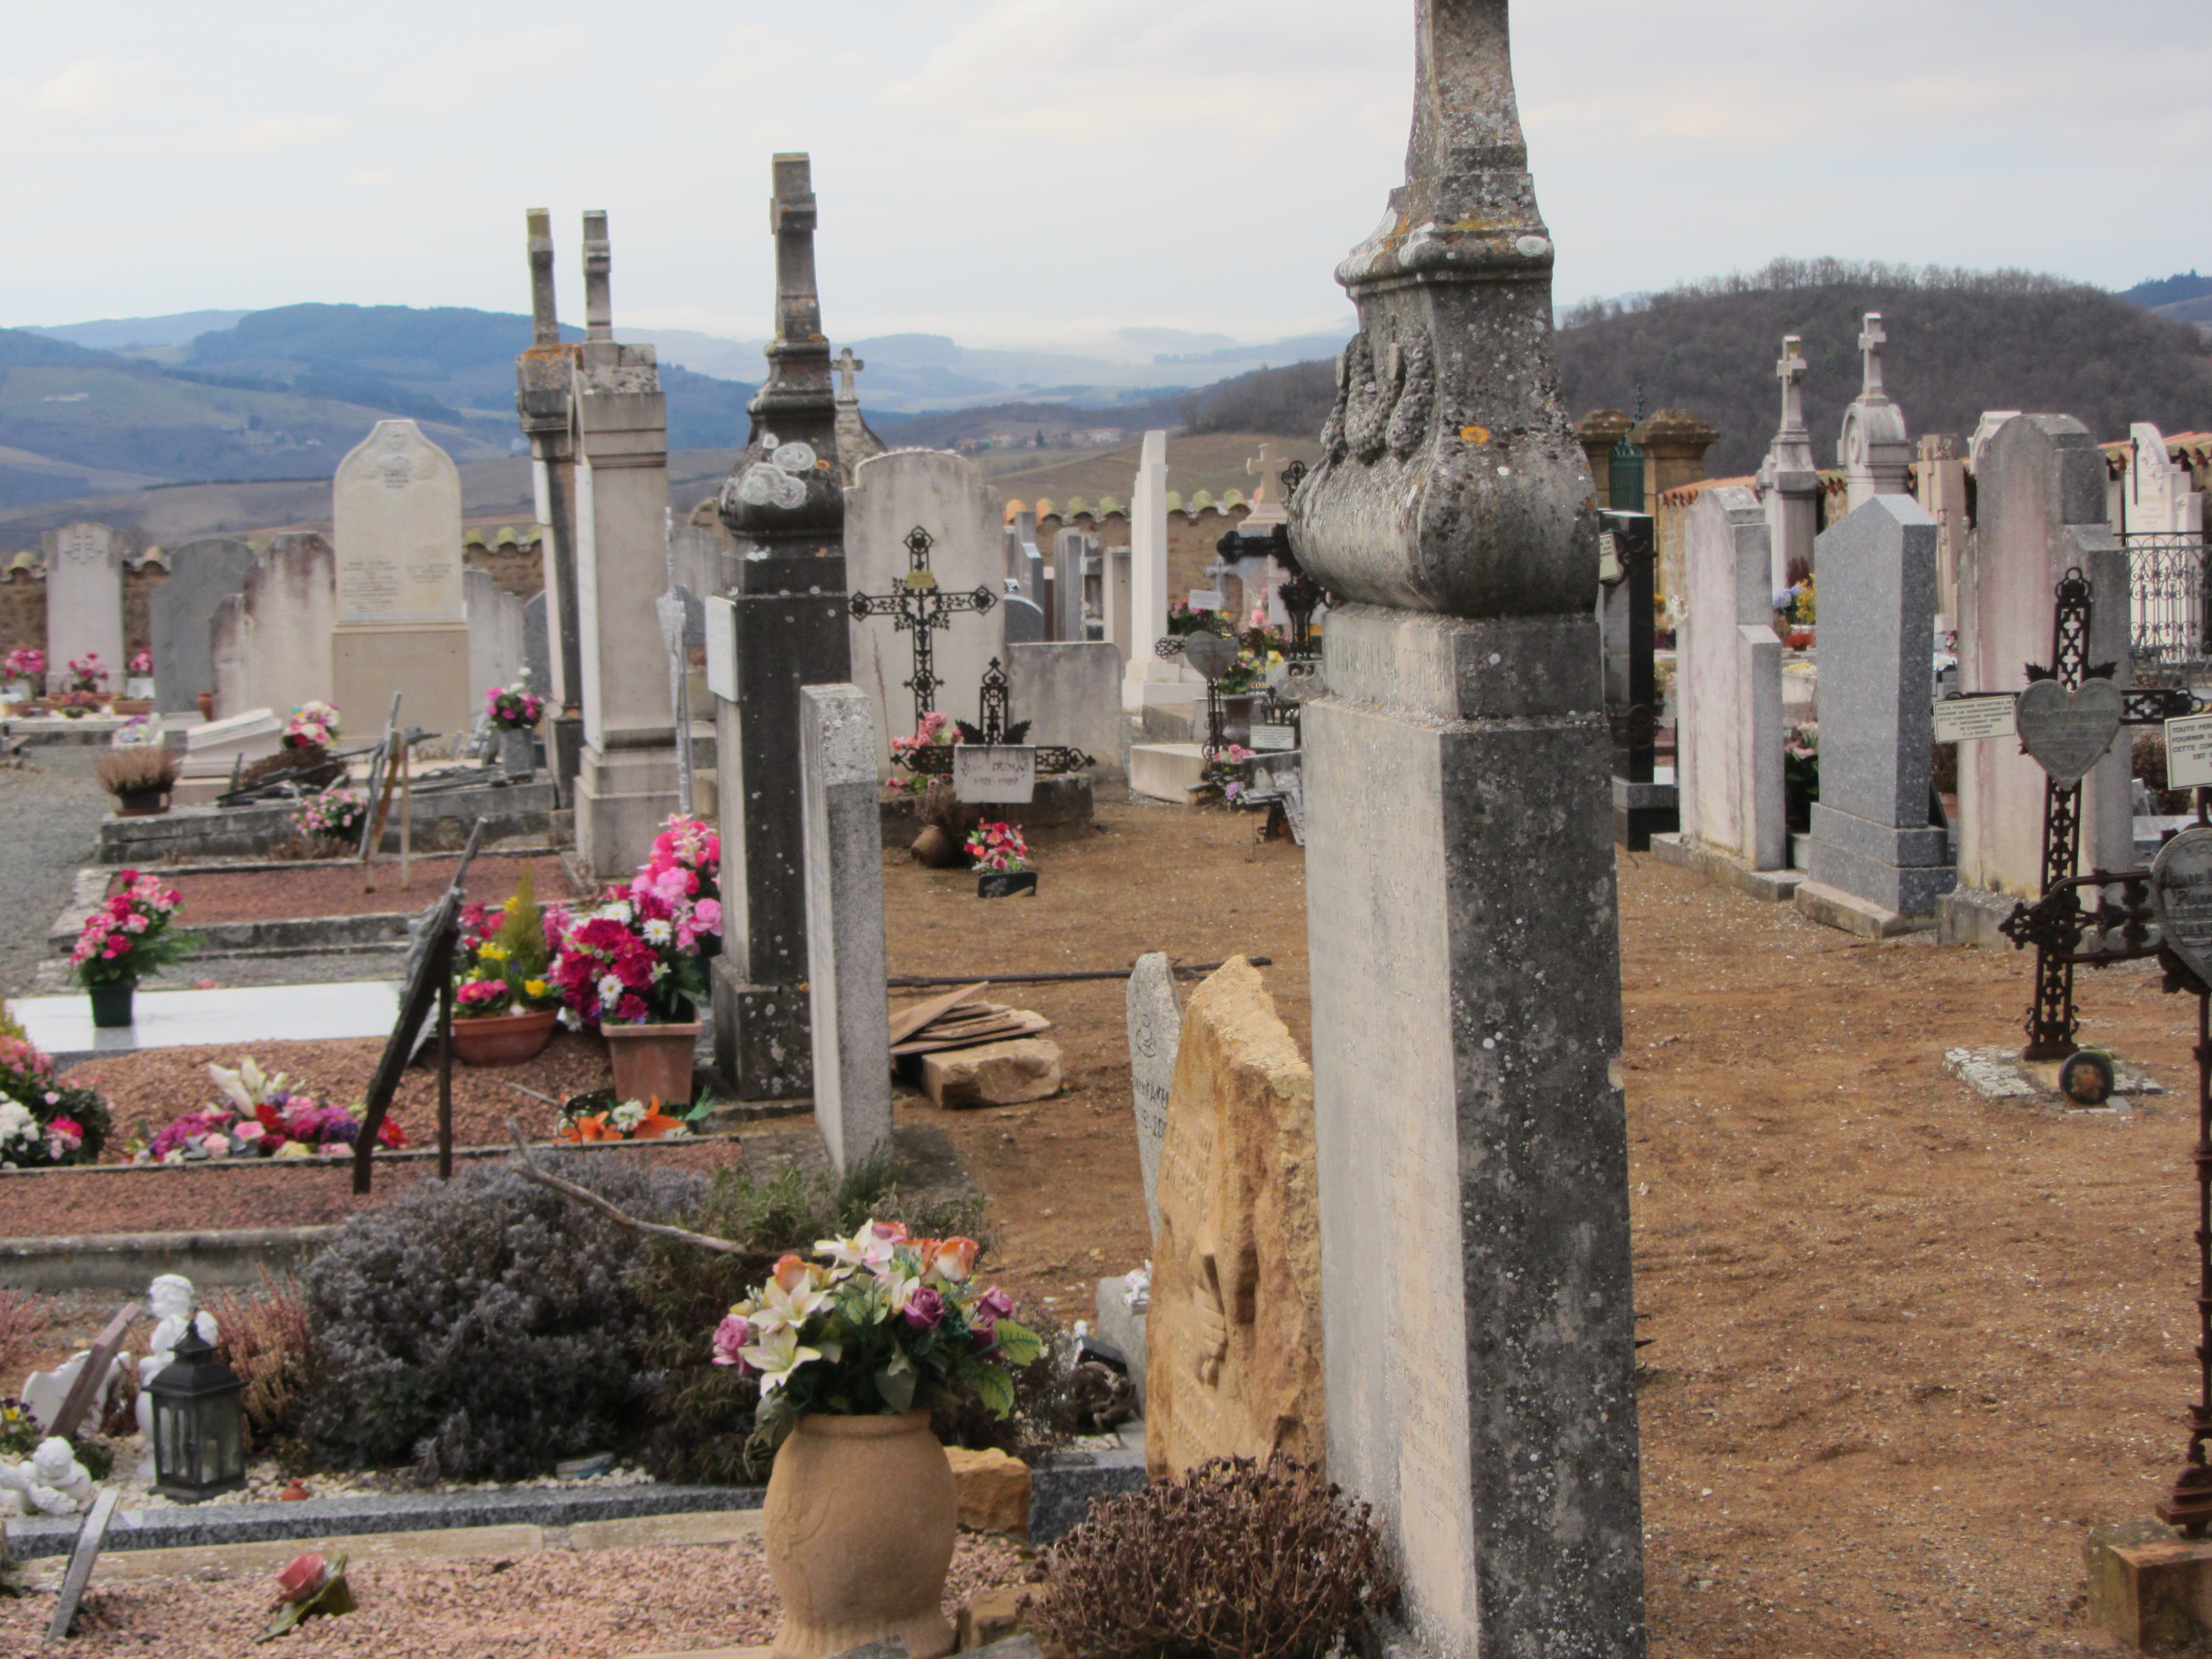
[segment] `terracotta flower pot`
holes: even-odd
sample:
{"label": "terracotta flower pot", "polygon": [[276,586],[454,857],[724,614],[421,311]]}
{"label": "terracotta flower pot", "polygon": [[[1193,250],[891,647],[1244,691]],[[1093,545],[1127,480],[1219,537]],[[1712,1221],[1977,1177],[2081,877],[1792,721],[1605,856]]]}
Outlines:
{"label": "terracotta flower pot", "polygon": [[196,694],[196,702],[204,720],[213,720],[214,694],[210,691],[203,691]]}
{"label": "terracotta flower pot", "polygon": [[475,1066],[511,1066],[533,1058],[549,1044],[557,1021],[557,1010],[504,1014],[477,1018],[455,1018],[453,1025],[455,1055],[465,1064]]}
{"label": "terracotta flower pot", "polygon": [[941,1597],[954,1547],[958,1508],[950,1463],[929,1427],[927,1410],[896,1416],[804,1415],[776,1455],[764,1502],[763,1524],[769,1570],[784,1609],[771,1659],[817,1659],[895,1636],[902,1637],[912,1659],[938,1659],[955,1648],[955,1632],[941,1612]]}
{"label": "terracotta flower pot", "polygon": [[692,1101],[696,1043],[702,1023],[601,1026],[609,1045],[615,1095],[618,1101],[659,1102],[664,1105],[689,1105]]}
{"label": "terracotta flower pot", "polygon": [[948,868],[962,861],[964,856],[961,842],[940,826],[934,823],[925,825],[911,845],[912,854],[920,864],[931,868]]}

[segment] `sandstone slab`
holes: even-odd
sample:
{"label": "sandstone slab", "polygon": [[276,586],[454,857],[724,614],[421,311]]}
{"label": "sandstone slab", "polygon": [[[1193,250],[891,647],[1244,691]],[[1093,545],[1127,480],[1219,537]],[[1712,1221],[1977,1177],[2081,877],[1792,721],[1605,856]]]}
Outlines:
{"label": "sandstone slab", "polygon": [[1053,1097],[1061,1088],[1061,1052],[1057,1042],[1032,1036],[921,1056],[922,1085],[931,1101],[939,1107],[957,1108],[1019,1103]]}
{"label": "sandstone slab", "polygon": [[1001,1449],[971,1449],[949,1446],[945,1452],[954,1476],[960,1524],[971,1529],[1027,1538],[1032,1490],[1031,1473],[1026,1464]]}
{"label": "sandstone slab", "polygon": [[1146,1338],[1147,1468],[1154,1478],[1182,1472],[1217,1455],[1266,1458],[1274,1451],[1318,1463],[1324,1454],[1325,1425],[1312,1072],[1278,1014],[1256,969],[1234,957],[1200,986],[1185,1007],[1158,1174],[1159,1219]]}

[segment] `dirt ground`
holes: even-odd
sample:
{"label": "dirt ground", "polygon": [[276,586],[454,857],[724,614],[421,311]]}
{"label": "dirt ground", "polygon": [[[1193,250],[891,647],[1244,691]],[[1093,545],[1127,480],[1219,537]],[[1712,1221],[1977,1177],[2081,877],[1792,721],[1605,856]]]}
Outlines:
{"label": "dirt ground", "polygon": [[[364,875],[359,866],[312,865],[295,868],[167,875],[156,869],[179,893],[179,926],[301,917],[375,915],[421,910],[432,902],[451,881],[456,858],[447,855],[413,860],[408,884],[403,888],[397,859],[380,860],[374,871],[374,891],[364,890]],[[524,866],[529,866],[540,903],[571,896],[571,889],[561,859],[552,856],[527,859],[482,855],[471,864],[465,888],[468,899],[489,904],[501,902],[514,892]]]}
{"label": "dirt ground", "polygon": [[[1643,1368],[1640,1395],[1649,1601],[1655,1659],[1862,1659],[1863,1656],[2081,1655],[2106,1646],[2082,1622],[2081,1543],[2092,1525],[2143,1517],[2179,1465],[2194,1382],[2191,1009],[2142,964],[2082,975],[2083,1035],[2146,1066],[2172,1091],[2118,1116],[1985,1102],[1942,1071],[1944,1048],[2014,1043],[2029,990],[2026,958],[1903,940],[1869,945],[1649,860],[1621,858],[1627,1092]],[[981,902],[969,877],[886,860],[891,971],[975,976],[1079,967],[1121,970],[1147,949],[1195,963],[1256,952],[1293,1035],[1309,1042],[1302,852],[1253,840],[1253,817],[1102,805],[1097,829],[1039,839],[1037,898]],[[1068,1087],[1051,1102],[948,1115],[906,1098],[900,1118],[942,1124],[989,1200],[998,1278],[1064,1322],[1087,1315],[1096,1279],[1141,1261],[1147,1243],[1129,1104],[1121,983],[1110,980],[994,991],[1055,1020]]]}

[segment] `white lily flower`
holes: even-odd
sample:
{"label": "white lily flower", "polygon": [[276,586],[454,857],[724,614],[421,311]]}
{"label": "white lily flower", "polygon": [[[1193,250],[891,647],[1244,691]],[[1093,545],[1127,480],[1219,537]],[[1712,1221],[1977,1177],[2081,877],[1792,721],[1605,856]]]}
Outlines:
{"label": "white lily flower", "polygon": [[760,1390],[765,1398],[784,1385],[799,1366],[825,1357],[820,1350],[799,1345],[795,1332],[787,1326],[780,1326],[763,1334],[761,1341],[740,1348],[741,1357],[760,1374]]}

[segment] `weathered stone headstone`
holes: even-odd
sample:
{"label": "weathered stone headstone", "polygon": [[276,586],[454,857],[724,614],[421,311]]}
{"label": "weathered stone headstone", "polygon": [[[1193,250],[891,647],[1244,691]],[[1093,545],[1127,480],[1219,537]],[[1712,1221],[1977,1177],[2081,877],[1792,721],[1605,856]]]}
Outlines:
{"label": "weathered stone headstone", "polygon": [[1214,1455],[1266,1458],[1276,1450],[1304,1461],[1321,1461],[1327,1425],[1322,1356],[1321,1255],[1315,1165],[1313,1073],[1280,1020],[1255,969],[1241,957],[1231,960],[1196,989],[1183,1016],[1159,1165],[1152,1302],[1147,1319],[1146,1466],[1154,1477],[1180,1474]]}
{"label": "weathered stone headstone", "polygon": [[868,699],[857,687],[847,684],[802,688],[800,750],[815,1120],[836,1167],[842,1174],[888,1141],[891,1125],[886,952],[875,721]]}
{"label": "weathered stone headstone", "polygon": [[1123,544],[1105,549],[1106,568],[1104,582],[1106,638],[1120,650],[1125,665],[1133,652],[1132,623],[1131,557],[1129,546]]}
{"label": "weathered stone headstone", "polygon": [[95,653],[107,673],[106,690],[120,692],[125,667],[122,594],[122,548],[107,526],[77,521],[46,534],[47,679],[50,688],[64,689],[69,683],[69,662]]}
{"label": "weathered stone headstone", "polygon": [[[778,299],[767,380],[751,406],[750,436],[717,500],[734,546],[725,556],[708,650],[717,673],[717,750],[725,860],[725,952],[714,963],[717,1065],[743,1100],[787,1099],[805,1093],[811,1070],[805,888],[801,848],[798,752],[801,686],[848,683],[852,678],[841,473],[835,463],[836,414],[815,275],[817,204],[805,155],[775,156],[771,222],[777,242]],[[801,447],[829,466],[798,465]]]}
{"label": "weathered stone headstone", "polygon": [[1799,335],[1786,336],[1776,372],[1782,385],[1782,416],[1757,479],[1765,502],[1771,538],[1771,586],[1778,592],[1790,585],[1793,570],[1801,563],[1809,568],[1814,558],[1820,484],[1802,406],[1802,384],[1808,367]]}
{"label": "weathered stone headstone", "polygon": [[2167,535],[2202,535],[2204,527],[2203,494],[2196,489],[2188,467],[2174,460],[2163,434],[2155,425],[2137,422],[2130,427],[2131,446],[2127,471],[2120,483],[2123,497],[2121,515],[2126,532]]}
{"label": "weathered stone headstone", "polygon": [[1938,526],[1937,626],[1947,632],[1955,625],[1959,604],[1959,570],[1969,527],[1966,471],[1961,443],[1955,436],[1928,434],[1917,441],[1914,479],[1916,497]]}
{"label": "weathered stone headstone", "polygon": [[1015,646],[1045,642],[1046,630],[1044,614],[1040,605],[1018,594],[1010,594],[1003,602],[1003,631],[1005,645],[1010,649]]}
{"label": "weathered stone headstone", "polygon": [[156,710],[163,714],[196,712],[199,694],[216,690],[210,627],[222,600],[240,593],[255,563],[254,551],[244,542],[228,538],[208,538],[168,548],[169,577],[152,590],[149,602],[150,647],[155,660]]}
{"label": "weathered stone headstone", "polygon": [[1810,870],[1796,901],[1800,909],[1875,933],[1899,931],[1908,919],[1933,918],[1939,898],[1957,884],[1945,826],[1929,823],[1933,686],[1929,644],[1936,601],[1938,529],[1933,519],[1909,495],[1878,495],[1820,537],[1819,576],[1821,677],[1820,798],[1812,807]]}
{"label": "weathered stone headstone", "polygon": [[1863,391],[1846,410],[1838,438],[1838,464],[1846,471],[1847,509],[1853,512],[1876,495],[1910,494],[1909,472],[1913,453],[1904,415],[1884,391],[1881,350],[1887,339],[1880,313],[1867,313],[1859,343],[1863,359]]}
{"label": "weathered stone headstone", "polygon": [[[1961,692],[2017,694],[2024,689],[2026,664],[2051,665],[2057,586],[2069,568],[2079,568],[2091,583],[2093,610],[2087,644],[2088,663],[2115,665],[2114,684],[2124,690],[2130,682],[2129,562],[2107,523],[2105,459],[2086,428],[2069,416],[2027,415],[2003,421],[1987,438],[1978,471],[1978,522],[1960,572],[1959,661]],[[2014,743],[1979,741],[1959,745],[1958,878],[1964,888],[2035,899],[2042,891],[2045,772]],[[2081,814],[2081,870],[2135,867],[2129,755],[2117,746],[2086,775]]]}
{"label": "weathered stone headstone", "polygon": [[2154,915],[2163,942],[2203,981],[2212,984],[2212,830],[2191,826],[2163,844],[2152,865],[2150,894]]}
{"label": "weathered stone headstone", "polygon": [[1131,618],[1125,653],[1124,707],[1134,711],[1153,703],[1185,708],[1204,695],[1203,684],[1181,659],[1163,660],[1156,653],[1157,641],[1167,634],[1167,618],[1174,599],[1169,588],[1167,489],[1167,434],[1162,430],[1146,433],[1129,511]]}
{"label": "weathered stone headstone", "polygon": [[1097,764],[1093,777],[1107,780],[1127,775],[1122,753],[1125,719],[1120,702],[1121,659],[1118,649],[1104,641],[1081,643],[1056,641],[1024,644],[1009,649],[1006,668],[1010,701],[1014,720],[1030,721],[1029,742],[1039,744],[1073,746],[1091,756]]}
{"label": "weathered stone headstone", "polygon": [[1098,537],[1077,530],[1062,530],[1055,536],[1054,550],[1054,641],[1064,642],[1083,642],[1091,637],[1086,626],[1085,582],[1086,562],[1097,557],[1101,544]]}
{"label": "weathered stone headstone", "polygon": [[[503,589],[489,572],[472,566],[464,570],[465,615],[468,624],[471,702],[472,709],[480,712],[486,707],[486,694],[491,688],[512,686],[526,661],[525,601]],[[544,681],[533,681],[534,688],[544,696]]]}
{"label": "weathered stone headstone", "polygon": [[[262,708],[283,715],[310,700],[335,702],[331,646],[337,613],[336,561],[331,544],[317,533],[280,534],[259,552],[239,592],[217,603],[209,627],[215,718],[222,720]],[[339,707],[341,714],[356,732],[380,726],[390,703],[388,692],[384,703],[373,708]],[[410,696],[404,706],[414,723],[427,725]]]}
{"label": "weathered stone headstone", "polygon": [[332,483],[337,617],[328,641],[334,702],[357,723],[381,715],[395,690],[402,694],[407,723],[446,733],[466,729],[475,713],[469,694],[469,647],[463,578],[461,484],[453,460],[410,420],[380,420],[367,439],[340,462]]}
{"label": "weathered stone headstone", "polygon": [[1316,1115],[1331,1480],[1374,1506],[1400,1570],[1401,1615],[1423,1650],[1451,1654],[1638,1656],[1645,1648],[1626,1110],[1608,1070],[1621,1051],[1618,935],[1598,637],[1594,486],[1559,402],[1552,331],[1552,240],[1538,214],[1512,91],[1505,0],[1417,5],[1415,106],[1407,174],[1377,230],[1339,267],[1359,313],[1316,465],[1290,501],[1292,550],[1334,599],[1324,643],[1327,695],[1305,704],[1304,723]]}
{"label": "weathered stone headstone", "polygon": [[1772,632],[1768,530],[1754,492],[1740,486],[1717,486],[1701,492],[1691,511],[1686,552],[1688,591],[1681,634],[1678,689],[1679,799],[1683,833],[1757,871],[1777,870],[1787,863],[1779,643]]}
{"label": "weathered stone headstone", "polygon": [[533,688],[550,698],[553,672],[547,592],[543,590],[522,601],[521,617],[524,665],[529,670]]}
{"label": "weathered stone headstone", "polygon": [[1168,1103],[1175,1074],[1182,1018],[1170,958],[1163,952],[1150,952],[1137,959],[1125,988],[1134,1123],[1151,1229],[1156,1237],[1159,1229],[1158,1172],[1161,1148],[1166,1134]]}
{"label": "weathered stone headstone", "polygon": [[[995,597],[1001,593],[1003,498],[973,461],[948,452],[906,448],[862,460],[844,500],[848,586],[856,593],[885,595],[913,569],[907,538],[918,528],[930,538],[927,566],[945,593],[962,593],[984,587]],[[853,679],[869,696],[884,739],[878,765],[889,765],[890,738],[911,735],[916,724],[913,693],[905,683],[914,675],[913,635],[884,617],[848,620]],[[957,613],[931,636],[934,672],[941,683],[934,696],[934,708],[954,719],[978,722],[980,681],[992,659],[1004,656],[1004,621],[996,606],[984,614]]]}
{"label": "weathered stone headstone", "polygon": [[67,1638],[76,1617],[109,1526],[121,1497],[119,1487],[111,1486],[103,1489],[82,1522],[46,1635],[49,1644]]}

